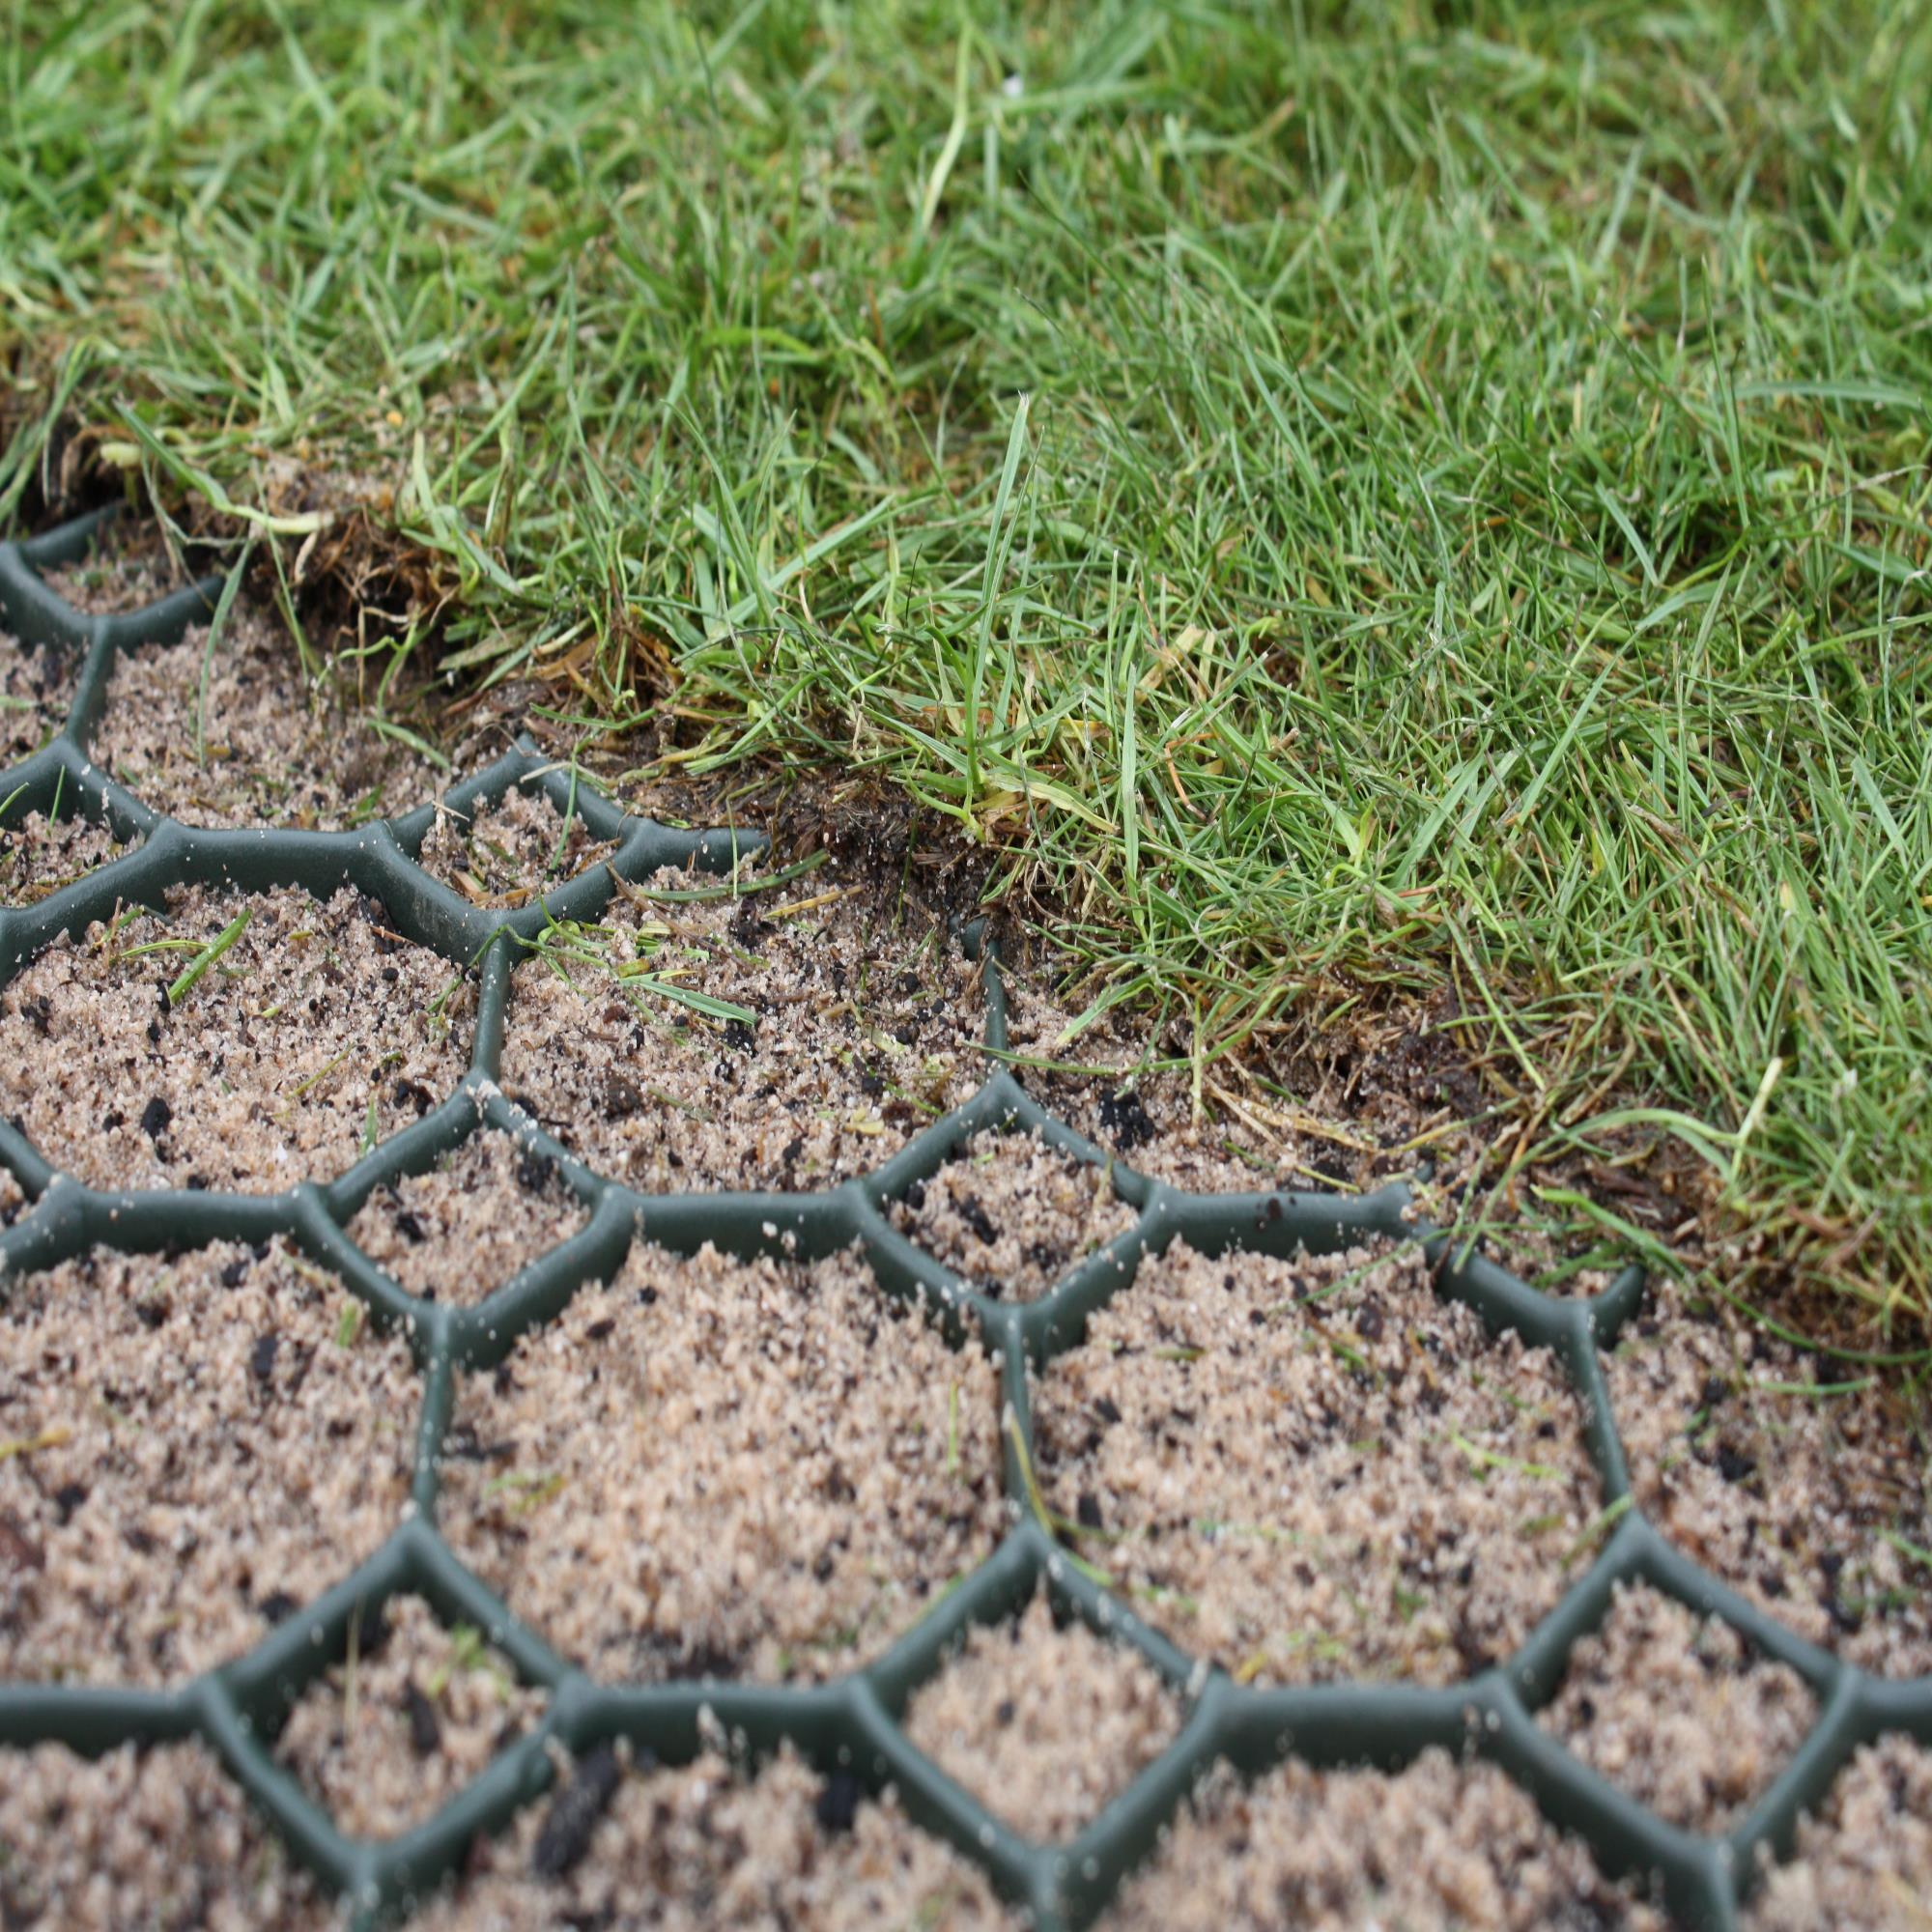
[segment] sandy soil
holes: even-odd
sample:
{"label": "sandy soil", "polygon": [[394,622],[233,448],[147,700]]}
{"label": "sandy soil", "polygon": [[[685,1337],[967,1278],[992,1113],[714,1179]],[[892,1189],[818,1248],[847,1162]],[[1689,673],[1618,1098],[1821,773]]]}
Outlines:
{"label": "sandy soil", "polygon": [[[863,895],[839,887],[826,867],[806,880],[754,897],[689,903],[622,899],[609,913],[602,956],[556,953],[568,980],[538,957],[517,968],[509,1006],[501,1084],[591,1167],[645,1192],[715,1188],[820,1189],[875,1165],[980,1084],[981,1004],[975,972],[937,929],[892,929]],[[665,987],[723,1000],[753,1014],[753,1024],[695,1013]],[[716,879],[667,870],[651,883],[659,891],[716,888]]]}
{"label": "sandy soil", "polygon": [[520,1147],[513,1136],[487,1127],[473,1134],[433,1170],[377,1190],[348,1225],[347,1234],[366,1255],[409,1292],[431,1298],[475,1303],[586,1224],[590,1214],[564,1181],[553,1160]]}
{"label": "sandy soil", "polygon": [[509,1664],[472,1631],[447,1632],[421,1598],[407,1596],[387,1601],[357,1626],[355,1662],[333,1665],[312,1684],[292,1712],[274,1749],[277,1761],[291,1769],[347,1834],[367,1838],[390,1838],[430,1817],[537,1720],[546,1697],[519,1682]]}
{"label": "sandy soil", "polygon": [[217,1244],[174,1260],[95,1253],[49,1271],[10,1279],[0,1310],[0,1438],[13,1452],[0,1461],[0,1678],[156,1684],[181,1680],[242,1654],[282,1617],[341,1578],[392,1530],[405,1509],[419,1391],[404,1343],[359,1328],[348,1347],[340,1341],[346,1293],[334,1279],[276,1243],[258,1258],[243,1246]]}
{"label": "sandy soil", "polygon": [[1223,1772],[1209,1778],[1150,1866],[1130,1881],[1100,1925],[1104,1932],[1176,1932],[1181,1927],[1251,1932],[1667,1932],[1667,1921],[1625,1888],[1605,1881],[1582,1842],[1561,1835],[1544,1822],[1530,1799],[1492,1766],[1461,1763],[1433,1749],[1401,1774],[1317,1772],[1292,1760],[1247,1788]]}
{"label": "sandy soil", "polygon": [[55,1745],[0,1752],[0,1922],[14,1932],[320,1932],[340,1922],[314,1881],[291,1862],[269,1828],[259,1821],[211,1752],[196,1743],[139,1749],[128,1745],[89,1762]]}
{"label": "sandy soil", "polygon": [[850,1779],[821,1780],[788,1750],[749,1779],[714,1754],[678,1769],[623,1768],[609,1754],[564,1769],[552,1801],[524,1813],[505,1839],[478,1855],[476,1871],[414,1922],[425,1932],[554,1932],[563,1927],[611,1927],[612,1932],[882,1932],[906,1928],[967,1932],[1018,1927],[975,1867],[941,1841],[911,1827],[894,1799],[861,1800]]}
{"label": "sandy soil", "polygon": [[41,574],[45,583],[74,609],[89,614],[110,614],[140,610],[197,580],[195,575],[177,568],[159,529],[143,520],[123,516],[108,526],[92,548],[78,562],[44,569]]}
{"label": "sandy soil", "polygon": [[0,905],[20,906],[31,904],[84,876],[125,850],[109,827],[76,816],[54,822],[37,811],[0,833]]}
{"label": "sandy soil", "polygon": [[1057,1630],[1048,1599],[1037,1595],[1016,1620],[971,1631],[959,1654],[913,1695],[903,1725],[912,1742],[967,1790],[1028,1837],[1051,1842],[1072,1837],[1170,1745],[1183,1719],[1179,1700],[1139,1654],[1102,1640],[1077,1621]]}
{"label": "sandy soil", "polygon": [[31,754],[64,724],[71,697],[72,681],[78,668],[77,655],[49,646],[28,649],[4,631],[0,631],[0,771]]}
{"label": "sandy soil", "polygon": [[995,1373],[982,1353],[950,1351],[932,1328],[881,1294],[856,1249],[812,1266],[736,1263],[707,1248],[688,1262],[640,1244],[611,1284],[582,1290],[557,1323],[525,1337],[499,1371],[459,1384],[440,1518],[458,1552],[553,1642],[600,1678],[655,1680],[693,1675],[806,1679],[831,1676],[876,1657],[955,1577],[989,1551],[1008,1520],[1000,1492]]}
{"label": "sandy soil", "polygon": [[1830,1393],[1863,1380],[1860,1369],[1792,1349],[1721,1307],[1689,1300],[1676,1286],[1662,1282],[1605,1364],[1615,1412],[1641,1507],[1685,1551],[1799,1634],[1875,1672],[1917,1675],[1932,1669],[1932,1568],[1910,1553],[1932,1545],[1932,1474],[1923,1408],[1901,1413],[1897,1399],[1873,1386]]}
{"label": "sandy soil", "polygon": [[[178,645],[142,647],[121,656],[90,748],[94,760],[157,811],[193,825],[266,824],[296,829],[333,830],[401,813],[433,798],[449,781],[410,748],[384,737],[324,692],[307,691],[294,643],[272,612],[244,594],[234,606],[209,668],[205,711],[200,696],[207,647],[206,627],[192,627]],[[206,757],[197,758],[197,716],[202,718]]]}
{"label": "sandy soil", "polygon": [[[474,989],[447,961],[394,935],[383,907],[346,888],[323,904],[298,892],[221,895],[197,888],[169,894],[167,915],[138,914],[107,942],[99,923],[79,941],[66,934],[0,991],[0,1100],[50,1160],[100,1187],[199,1186],[280,1190],[305,1179],[327,1179],[449,1094],[466,1067]],[[245,910],[251,923],[172,1008],[164,994],[193,958]]]}
{"label": "sandy soil", "polygon": [[1932,1753],[1903,1736],[1892,1735],[1859,1749],[1840,1773],[1818,1815],[1801,1819],[1796,1857],[1789,1864],[1771,1867],[1742,1916],[1747,1932],[1922,1932],[1932,1925]]}
{"label": "sandy soil", "polygon": [[1114,1194],[1107,1171],[1071,1158],[1035,1136],[983,1133],[972,1137],[961,1153],[890,1208],[893,1224],[934,1257],[991,1295],[1032,1300],[1049,1292],[1075,1264],[1136,1224],[1136,1210]]}
{"label": "sandy soil", "polygon": [[596,839],[579,815],[566,820],[540,789],[514,788],[496,804],[478,802],[467,818],[450,810],[440,812],[420,850],[423,867],[479,906],[514,907],[607,858],[616,849],[611,841]]}
{"label": "sandy soil", "polygon": [[1619,1585],[1605,1624],[1575,1645],[1562,1685],[1538,1719],[1583,1760],[1673,1825],[1711,1835],[1731,1829],[1766,1791],[1812,1725],[1817,1710],[1810,1689],[1787,1666],[1765,1658],[1720,1619],[1703,1618],[1647,1585]]}
{"label": "sandy soil", "polygon": [[1047,1369],[1035,1395],[1040,1483],[1057,1512],[1084,1527],[1083,1553],[1113,1574],[1145,1616],[1188,1650],[1216,1660],[1244,1681],[1331,1680],[1353,1675],[1444,1683],[1471,1674],[1512,1654],[1571,1580],[1562,1566],[1600,1506],[1574,1395],[1557,1360],[1509,1335],[1490,1340],[1472,1311],[1435,1298],[1419,1250],[1378,1248],[1290,1263],[1249,1254],[1209,1261],[1177,1242],[1092,1321],[1088,1342]]}
{"label": "sandy soil", "polygon": [[12,1227],[27,1205],[25,1193],[12,1173],[4,1168],[0,1168],[0,1228]]}

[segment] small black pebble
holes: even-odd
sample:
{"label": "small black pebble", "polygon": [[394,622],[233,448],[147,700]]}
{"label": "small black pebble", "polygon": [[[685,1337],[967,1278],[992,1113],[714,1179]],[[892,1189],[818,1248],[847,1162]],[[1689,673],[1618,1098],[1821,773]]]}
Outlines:
{"label": "small black pebble", "polygon": [[261,1614],[272,1624],[279,1624],[284,1621],[299,1607],[298,1600],[286,1591],[276,1590],[262,1600],[257,1606]]}
{"label": "small black pebble", "polygon": [[956,1206],[957,1213],[980,1242],[991,1245],[998,1237],[998,1230],[977,1196],[969,1194],[961,1197]]}
{"label": "small black pebble", "polygon": [[837,1771],[828,1777],[817,1798],[815,1811],[819,1827],[829,1834],[841,1834],[851,1831],[855,1823],[861,1793],[857,1779],[850,1772]]}
{"label": "small black pebble", "polygon": [[995,1715],[996,1723],[1002,1727],[1009,1725],[1016,1716],[1016,1702],[1011,1699],[1001,1700],[996,1708]]}
{"label": "small black pebble", "polygon": [[402,1707],[408,1721],[412,1747],[418,1756],[427,1757],[438,1752],[441,1745],[440,1723],[434,1703],[412,1681],[405,1685],[402,1699]]}
{"label": "small black pebble", "polygon": [[1094,1405],[1095,1412],[1103,1422],[1111,1425],[1119,1422],[1122,1418],[1122,1412],[1116,1404],[1109,1398],[1102,1396]]}
{"label": "small black pebble", "polygon": [[520,1186],[530,1193],[540,1192],[548,1187],[555,1172],[555,1164],[553,1158],[535,1150],[526,1150],[520,1156],[515,1171],[515,1178]]}
{"label": "small black pebble", "polygon": [[1721,1479],[1728,1484],[1736,1484],[1747,1478],[1755,1471],[1757,1464],[1755,1459],[1737,1451],[1726,1445],[1720,1445],[1717,1453],[1717,1466]]}
{"label": "small black pebble", "polygon": [[1151,1140],[1157,1131],[1138,1094],[1127,1089],[1119,1089],[1102,1095],[1098,1107],[1098,1122],[1103,1130],[1118,1148],[1130,1149]]}
{"label": "small black pebble", "polygon": [[140,1122],[141,1130],[152,1139],[156,1139],[167,1130],[173,1120],[173,1113],[170,1103],[163,1097],[158,1095],[152,1098],[144,1108]]}
{"label": "small black pebble", "polygon": [[398,1233],[413,1244],[420,1244],[427,1238],[426,1232],[417,1216],[410,1209],[402,1208],[394,1215],[394,1224]]}
{"label": "small black pebble", "polygon": [[89,1498],[90,1491],[86,1485],[76,1482],[71,1482],[62,1486],[54,1492],[53,1500],[62,1525],[68,1523],[76,1510]]}
{"label": "small black pebble", "polygon": [[607,1338],[614,1331],[615,1321],[611,1319],[600,1319],[587,1326],[584,1332],[587,1339],[591,1341],[601,1341]]}
{"label": "small black pebble", "polygon": [[553,1879],[565,1875],[580,1862],[587,1851],[597,1824],[619,1785],[621,1771],[612,1747],[604,1744],[578,1760],[571,1782],[557,1791],[546,1813],[531,1858],[531,1869],[538,1878]]}
{"label": "small black pebble", "polygon": [[269,1381],[272,1376],[280,1340],[278,1333],[270,1332],[258,1337],[254,1345],[250,1358],[250,1372],[259,1381]]}
{"label": "small black pebble", "polygon": [[231,1290],[240,1286],[249,1272],[250,1263],[247,1258],[238,1258],[223,1265],[217,1276],[220,1286]]}
{"label": "small black pebble", "polygon": [[923,1211],[925,1206],[926,1194],[925,1182],[922,1179],[916,1179],[905,1189],[903,1199],[907,1208],[915,1213]]}
{"label": "small black pebble", "polygon": [[1099,1530],[1105,1526],[1099,1500],[1091,1491],[1083,1491],[1078,1498],[1076,1509],[1077,1520],[1082,1527],[1092,1530]]}

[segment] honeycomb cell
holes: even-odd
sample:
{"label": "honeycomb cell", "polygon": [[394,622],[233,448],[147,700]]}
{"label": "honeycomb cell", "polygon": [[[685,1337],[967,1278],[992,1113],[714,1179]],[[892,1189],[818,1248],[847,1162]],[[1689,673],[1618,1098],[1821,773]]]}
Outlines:
{"label": "honeycomb cell", "polygon": [[1574,1645],[1562,1683],[1537,1719],[1580,1758],[1672,1825],[1712,1835],[1737,1824],[1772,1783],[1816,1719],[1816,1702],[1808,1687],[1789,1666],[1765,1657],[1723,1620],[1699,1615],[1646,1584],[1619,1584],[1603,1625]]}
{"label": "honeycomb cell", "polygon": [[109,826],[77,815],[56,820],[35,811],[0,830],[0,906],[26,906],[86,876],[126,850]]}
{"label": "honeycomb cell", "polygon": [[1222,1768],[1208,1777],[1169,1833],[1151,1865],[1127,1881],[1099,1932],[1166,1932],[1180,1926],[1215,1927],[1215,1932],[1272,1932],[1289,1925],[1323,1932],[1368,1932],[1368,1927],[1431,1932],[1669,1932],[1669,1921],[1626,1885],[1607,1882],[1580,1840],[1561,1834],[1544,1820],[1530,1798],[1495,1768],[1430,1748],[1403,1772],[1318,1771],[1293,1759],[1247,1787]]}
{"label": "honeycomb cell", "polygon": [[1445,1684],[1506,1659],[1558,1600],[1598,1504],[1599,1487],[1583,1442],[1578,1405],[1556,1358],[1509,1332],[1491,1338],[1470,1309],[1436,1297],[1419,1247],[1380,1244],[1324,1258],[1204,1257],[1177,1241],[1093,1319],[1086,1343],[1047,1367],[1035,1397],[1040,1480],[1051,1506],[1151,1624],[1246,1682],[1376,1677]]}
{"label": "honeycomb cell", "polygon": [[291,1771],[347,1835],[364,1838],[390,1838],[430,1817],[539,1720],[547,1693],[521,1683],[506,1661],[471,1627],[443,1628],[423,1599],[405,1594],[369,1606],[351,1632],[351,1653],[313,1681],[293,1708],[273,1748],[276,1761]]}
{"label": "honeycomb cell", "polygon": [[360,1250],[409,1292],[430,1299],[475,1303],[588,1223],[589,1212],[566,1183],[554,1160],[498,1130],[487,1127],[474,1134],[425,1174],[401,1178],[377,1189],[349,1223],[346,1232]]}
{"label": "honeycomb cell", "polygon": [[597,838],[580,814],[563,815],[540,786],[513,786],[499,801],[478,800],[466,810],[443,806],[423,841],[419,859],[425,869],[479,907],[514,908],[610,857],[615,848],[611,840]]}
{"label": "honeycomb cell", "polygon": [[1797,1633],[1877,1673],[1917,1674],[1932,1670],[1932,1566],[1921,1553],[1932,1546],[1932,1501],[1925,1482],[1926,1441],[1922,1416],[1900,1411],[1898,1391],[1853,1366],[1800,1350],[1663,1281],[1643,1317],[1629,1325],[1604,1364],[1638,1502],[1660,1529],[1695,1560]]}
{"label": "honeycomb cell", "polygon": [[1892,1734],[1859,1748],[1838,1776],[1823,1804],[1799,1822],[1795,1854],[1789,1864],[1769,1865],[1742,1916],[1745,1932],[1916,1932],[1927,1922],[1926,1901],[1932,1897],[1932,1752],[1905,1736]]}
{"label": "honeycomb cell", "polygon": [[551,1641],[600,1679],[655,1681],[696,1676],[817,1679],[870,1660],[993,1546],[1007,1520],[1000,1491],[995,1370],[978,1348],[952,1351],[927,1323],[880,1293],[857,1250],[812,1264],[734,1262],[707,1247],[688,1261],[640,1244],[610,1284],[582,1290],[554,1327],[526,1334],[499,1369],[460,1382],[444,1461],[440,1524],[466,1561]]}
{"label": "honeycomb cell", "polygon": [[[522,1932],[522,1928],[648,1924],[652,1932],[765,1932],[774,1927],[810,1928],[810,1932],[877,1932],[877,1928],[945,1928],[945,1932],[1018,1932],[1023,1921],[997,1901],[982,1875],[953,1849],[912,1827],[895,1798],[866,1799],[847,1775],[822,1780],[787,1747],[756,1776],[744,1775],[716,1750],[673,1770],[606,1747],[568,1766],[550,1801],[526,1810],[502,1838],[476,1847],[467,1875],[413,1921],[423,1932]],[[648,1918],[633,1916],[645,1900]]]}
{"label": "honeycomb cell", "polygon": [[276,1241],[260,1252],[222,1242],[171,1259],[96,1251],[46,1271],[10,1277],[0,1313],[0,1680],[156,1684],[178,1681],[242,1654],[276,1621],[348,1574],[398,1522],[406,1505],[418,1390],[405,1343],[343,1321],[348,1295],[333,1277]]}
{"label": "honeycomb cell", "polygon": [[952,1777],[1024,1835],[1043,1842],[1070,1839],[1154,1760],[1179,1732],[1183,1715],[1180,1700],[1138,1652],[1102,1640],[1077,1620],[1058,1629],[1049,1600],[1037,1594],[1020,1615],[999,1625],[975,1627],[943,1670],[913,1694],[902,1722],[910,1741]]}
{"label": "honeycomb cell", "polygon": [[168,893],[164,913],[132,911],[79,937],[65,933],[0,991],[0,1102],[52,1163],[101,1188],[203,1187],[280,1190],[346,1169],[368,1149],[442,1098],[464,1074],[474,983],[443,958],[400,937],[382,904],[344,888],[324,903],[298,890],[236,895],[195,887]]}
{"label": "honeycomb cell", "polygon": [[143,645],[118,659],[90,746],[92,759],[158,813],[197,826],[255,824],[300,830],[340,830],[397,815],[432,798],[444,779],[413,747],[375,729],[366,705],[326,685],[309,686],[288,635],[270,610],[243,594],[232,608],[211,659],[206,627],[191,627],[179,643]]}
{"label": "honeycomb cell", "polygon": [[589,1166],[639,1190],[821,1188],[878,1164],[940,1113],[968,1096],[981,1072],[976,1050],[980,1009],[977,974],[938,932],[895,927],[862,892],[834,886],[788,901],[774,894],[735,899],[705,874],[663,872],[643,892],[724,894],[700,899],[632,897],[613,905],[603,927],[551,935],[513,979],[502,1065],[502,1084]]}
{"label": "honeycomb cell", "polygon": [[917,1181],[888,1209],[895,1226],[956,1273],[995,1298],[1031,1299],[1047,1293],[1074,1265],[1135,1225],[1137,1211],[1114,1192],[1109,1169],[1079,1161],[1033,1134],[1011,1135],[984,1132],[971,1138],[954,1157],[923,1181]]}
{"label": "honeycomb cell", "polygon": [[160,531],[151,525],[117,517],[99,530],[83,556],[74,562],[41,567],[39,574],[51,590],[76,611],[93,616],[141,611],[197,580],[175,561]]}
{"label": "honeycomb cell", "polygon": [[0,1751],[0,1923],[52,1932],[148,1932],[189,1927],[227,1932],[271,1926],[285,1932],[326,1932],[341,1921],[311,1875],[294,1864],[273,1834],[211,1753],[197,1743],[149,1747],[125,1745],[90,1761],[55,1744]]}
{"label": "honeycomb cell", "polygon": [[65,723],[78,668],[78,655],[71,649],[51,644],[26,645],[0,629],[0,772],[21,760],[43,746]]}

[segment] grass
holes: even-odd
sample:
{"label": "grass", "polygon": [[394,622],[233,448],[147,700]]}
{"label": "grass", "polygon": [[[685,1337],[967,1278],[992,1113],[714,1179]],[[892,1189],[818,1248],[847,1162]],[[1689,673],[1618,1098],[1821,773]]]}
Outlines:
{"label": "grass", "polygon": [[1552,1151],[1676,1135],[1715,1176],[1738,1236],[1730,1290],[1881,1356],[1914,1356],[1932,1307],[1928,506],[1932,504],[1932,15],[1924,6],[1530,5],[748,4],[740,8],[118,5],[14,4],[0,147],[0,332],[13,372],[0,512],[16,521],[103,476],[257,547],[289,593],[358,586],[380,614],[328,636],[385,706],[400,658],[462,681],[540,674],[566,724],[642,727],[653,769],[720,775],[763,758],[836,760],[900,787],[988,848],[993,893],[1073,947],[1079,1003],[1141,1002],[1181,1025],[1196,1058],[1259,1066],[1306,1009],[1457,982],[1491,1049],[1510,1123],[1493,1184]]}

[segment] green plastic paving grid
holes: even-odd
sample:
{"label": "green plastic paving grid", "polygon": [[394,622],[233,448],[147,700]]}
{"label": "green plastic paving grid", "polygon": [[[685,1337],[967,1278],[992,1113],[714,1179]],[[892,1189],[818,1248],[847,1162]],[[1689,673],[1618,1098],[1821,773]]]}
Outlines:
{"label": "green plastic paving grid", "polygon": [[[1138,1211],[1137,1225],[1073,1268],[1045,1298],[1016,1306],[981,1294],[895,1230],[885,1209],[983,1129],[1033,1132],[1086,1163],[1113,1158],[1039,1107],[1004,1061],[1008,1029],[997,961],[970,927],[961,944],[983,958],[989,1075],[974,1096],[872,1172],[824,1192],[640,1195],[586,1170],[497,1088],[513,946],[554,918],[595,921],[614,890],[601,864],[511,915],[477,910],[413,863],[437,806],[346,833],[203,829],[161,818],[89,762],[85,747],[118,652],[174,639],[213,608],[218,578],[132,613],[96,618],[69,609],[36,572],[83,555],[101,524],[99,515],[0,551],[0,622],[29,647],[71,650],[79,670],[66,725],[0,781],[0,827],[33,810],[104,818],[131,849],[36,904],[0,911],[0,984],[62,933],[178,884],[330,892],[349,882],[384,903],[397,930],[480,979],[472,1065],[451,1096],[334,1180],[270,1195],[93,1190],[55,1171],[15,1127],[0,1122],[0,1156],[33,1204],[0,1238],[0,1276],[52,1265],[98,1243],[138,1252],[287,1236],[408,1340],[424,1381],[410,1516],[371,1558],[241,1659],[167,1692],[0,1684],[0,1746],[58,1742],[92,1754],[130,1742],[202,1737],[298,1857],[370,1926],[398,1919],[552,1782],[551,1740],[579,1753],[625,1738],[675,1765],[697,1754],[715,1719],[740,1751],[761,1757],[788,1740],[824,1775],[845,1771],[867,1792],[895,1784],[911,1818],[959,1847],[1044,1932],[1076,1932],[1094,1920],[1216,1758],[1254,1777],[1292,1754],[1315,1766],[1400,1768],[1432,1746],[1494,1761],[1555,1825],[1582,1836],[1606,1873],[1649,1875],[1686,1927],[1733,1928],[1765,1847],[1788,1855],[1800,1811],[1816,1804],[1854,1747],[1890,1730],[1932,1744],[1932,1678],[1880,1679],[1798,1637],[1677,1551],[1636,1508],[1599,1358],[1640,1302],[1643,1277],[1631,1268],[1592,1300],[1554,1300],[1416,1221],[1400,1183],[1358,1198],[1302,1190],[1196,1197],[1112,1163],[1115,1190]],[[1177,1236],[1205,1252],[1327,1253],[1373,1235],[1424,1241],[1438,1292],[1561,1358],[1575,1383],[1605,1504],[1621,1513],[1596,1559],[1514,1658],[1448,1689],[1361,1683],[1257,1690],[1185,1654],[1086,1575],[1032,1510],[1030,1377],[1084,1339],[1087,1319]],[[440,1451],[458,1378],[496,1366],[526,1330],[555,1316],[583,1283],[610,1277],[638,1237],[687,1255],[708,1240],[735,1255],[818,1258],[861,1242],[884,1292],[912,1299],[957,1346],[978,1337],[1000,1366],[1006,1484],[1015,1522],[998,1549],[877,1662],[832,1683],[793,1689],[711,1680],[628,1687],[590,1682],[463,1567],[435,1528]],[[1601,1623],[1617,1582],[1636,1579],[1723,1620],[1809,1683],[1820,1713],[1804,1743],[1743,1823],[1722,1837],[1701,1837],[1666,1824],[1580,1761],[1536,1722],[1579,1637]],[[1141,1653],[1187,1703],[1185,1725],[1171,1746],[1070,1842],[1045,1846],[1019,1835],[914,1747],[898,1723],[911,1693],[943,1665],[968,1628],[1010,1615],[1043,1583],[1061,1612]],[[303,1689],[345,1654],[360,1617],[404,1591],[421,1595],[443,1621],[479,1627],[526,1682],[550,1691],[545,1718],[427,1822],[386,1842],[348,1839],[270,1751]],[[416,1172],[488,1125],[551,1157],[591,1214],[587,1225],[470,1308],[410,1295],[355,1248],[344,1230],[374,1188]],[[632,881],[670,863],[722,871],[763,845],[757,835],[679,833],[630,815],[521,749],[446,795],[458,810],[527,781],[618,846],[610,865]]]}

